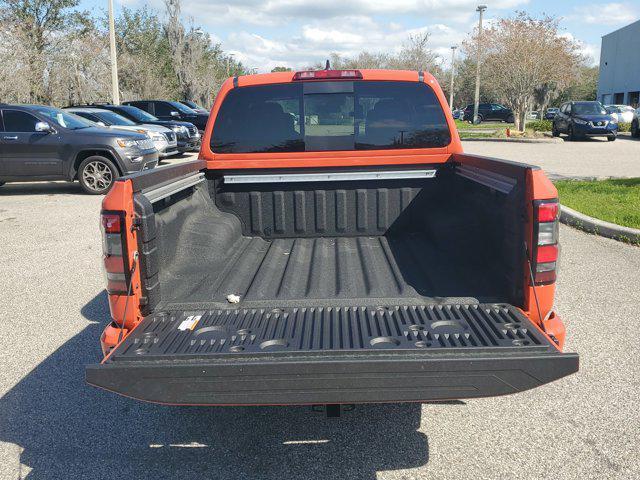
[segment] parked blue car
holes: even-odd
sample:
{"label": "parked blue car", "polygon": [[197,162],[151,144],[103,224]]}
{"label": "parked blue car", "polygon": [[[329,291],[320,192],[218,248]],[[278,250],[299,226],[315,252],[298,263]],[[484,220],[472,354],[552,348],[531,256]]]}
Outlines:
{"label": "parked blue car", "polygon": [[596,101],[580,101],[578,102],[568,102],[563,104],[554,119],[552,128],[553,136],[557,137],[561,134],[566,134],[573,141],[581,138],[590,137],[606,137],[608,141],[616,141],[618,130],[618,122],[609,114],[601,103]]}

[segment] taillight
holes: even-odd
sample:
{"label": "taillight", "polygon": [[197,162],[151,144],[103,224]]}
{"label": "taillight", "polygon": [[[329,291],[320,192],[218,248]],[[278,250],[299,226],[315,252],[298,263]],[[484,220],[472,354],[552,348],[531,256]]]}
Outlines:
{"label": "taillight", "polygon": [[535,217],[537,220],[535,231],[536,243],[533,261],[535,285],[543,285],[556,282],[557,265],[559,253],[558,238],[559,240],[559,204],[557,200],[534,201]]}
{"label": "taillight", "polygon": [[127,294],[130,274],[128,264],[125,224],[125,217],[124,212],[101,212],[101,223],[103,254],[103,260],[107,283],[107,290],[109,294]]}
{"label": "taillight", "polygon": [[331,79],[336,80],[347,80],[362,79],[362,73],[358,70],[318,70],[316,71],[300,71],[295,73],[293,79],[294,81],[307,80],[327,80]]}
{"label": "taillight", "polygon": [[554,222],[558,218],[559,208],[559,204],[555,201],[551,203],[546,202],[538,204],[538,222]]}

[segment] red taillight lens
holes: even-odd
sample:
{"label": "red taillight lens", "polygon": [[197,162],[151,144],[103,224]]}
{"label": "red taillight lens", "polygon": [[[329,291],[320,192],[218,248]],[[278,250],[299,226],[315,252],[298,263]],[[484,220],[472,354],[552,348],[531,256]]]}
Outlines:
{"label": "red taillight lens", "polygon": [[362,74],[359,70],[319,70],[317,71],[302,71],[294,73],[293,81],[308,80],[326,80],[330,79],[341,80],[363,79]]}
{"label": "red taillight lens", "polygon": [[102,226],[105,233],[121,233],[121,228],[120,215],[114,214],[104,214],[104,212],[101,216]]}
{"label": "red taillight lens", "polygon": [[539,246],[537,250],[537,254],[536,261],[538,265],[542,263],[556,262],[558,258],[558,245],[547,245],[545,246]]}
{"label": "red taillight lens", "polygon": [[124,224],[124,213],[102,212],[101,217],[103,255],[104,269],[106,274],[107,286],[107,290],[109,294],[126,294],[129,280],[129,275],[127,257],[126,242]]}
{"label": "red taillight lens", "polygon": [[538,222],[553,222],[557,220],[559,211],[559,205],[556,201],[552,203],[540,203],[538,210]]}
{"label": "red taillight lens", "polygon": [[557,200],[539,201],[535,202],[536,216],[537,220],[535,241],[536,245],[533,261],[534,267],[534,276],[535,284],[540,285],[552,283],[556,281],[556,272],[559,253],[558,241],[559,233],[559,204]]}

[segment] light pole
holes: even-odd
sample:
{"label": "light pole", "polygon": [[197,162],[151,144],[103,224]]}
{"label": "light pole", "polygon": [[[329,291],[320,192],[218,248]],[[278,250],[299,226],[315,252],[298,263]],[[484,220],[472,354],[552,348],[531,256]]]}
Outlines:
{"label": "light pole", "polygon": [[112,86],[112,101],[114,105],[119,105],[120,103],[118,79],[118,73],[116,53],[115,30],[114,23],[113,0],[108,0],[109,29],[110,47],[111,68]]}
{"label": "light pole", "polygon": [[476,80],[475,97],[474,110],[473,123],[477,124],[478,122],[479,98],[480,94],[480,75],[481,53],[482,24],[483,14],[487,7],[486,5],[479,5],[476,10],[479,14],[478,36],[477,55],[477,63]]}
{"label": "light pole", "polygon": [[453,109],[454,87],[455,69],[455,55],[456,49],[459,47],[455,46],[451,46],[452,53],[451,62],[451,77],[450,94],[449,103],[450,109]]}

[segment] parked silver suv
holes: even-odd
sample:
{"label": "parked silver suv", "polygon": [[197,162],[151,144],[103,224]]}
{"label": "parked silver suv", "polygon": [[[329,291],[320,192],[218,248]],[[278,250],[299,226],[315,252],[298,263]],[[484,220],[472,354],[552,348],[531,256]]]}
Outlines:
{"label": "parked silver suv", "polygon": [[176,132],[164,126],[148,124],[138,124],[130,120],[115,112],[99,108],[85,107],[67,107],[65,110],[87,119],[101,126],[112,129],[129,131],[146,134],[152,139],[155,147],[158,151],[160,159],[179,154],[178,153]]}

